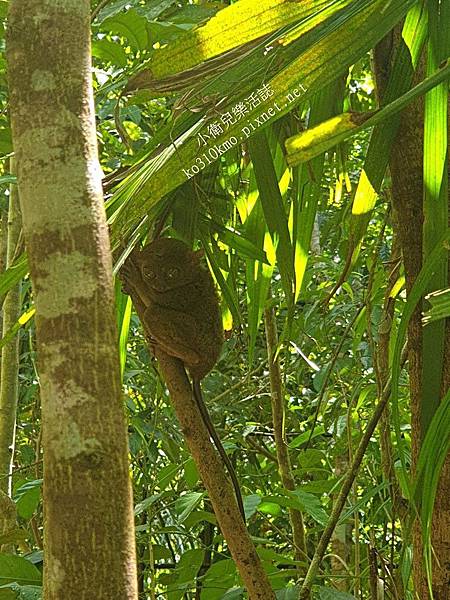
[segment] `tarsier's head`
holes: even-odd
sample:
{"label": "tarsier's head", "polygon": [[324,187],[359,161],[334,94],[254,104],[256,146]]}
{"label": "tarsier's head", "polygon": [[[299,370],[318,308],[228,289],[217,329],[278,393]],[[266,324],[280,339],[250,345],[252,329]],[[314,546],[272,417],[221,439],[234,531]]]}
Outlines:
{"label": "tarsier's head", "polygon": [[193,251],[182,241],[172,238],[158,238],[142,250],[139,255],[139,262],[143,279],[151,288],[158,292],[164,292],[184,286],[197,280],[200,267],[200,261],[203,251]]}

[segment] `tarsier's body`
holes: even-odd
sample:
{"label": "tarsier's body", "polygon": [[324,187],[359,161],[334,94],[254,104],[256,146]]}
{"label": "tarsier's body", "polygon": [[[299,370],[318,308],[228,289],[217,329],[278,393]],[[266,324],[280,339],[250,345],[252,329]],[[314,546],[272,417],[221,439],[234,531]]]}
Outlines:
{"label": "tarsier's body", "polygon": [[132,263],[126,263],[125,280],[134,290],[133,298],[147,334],[158,346],[168,354],[181,359],[192,377],[194,395],[205,423],[228,470],[232,480],[240,509],[243,515],[242,499],[234,470],[215,430],[203,401],[199,382],[213,367],[218,360],[223,342],[223,333],[222,322],[216,290],[210,274],[200,263],[201,253],[195,252],[182,242],[172,238],[159,238],[139,252],[134,252],[130,258]]}
{"label": "tarsier's body", "polygon": [[151,335],[166,352],[181,359],[193,379],[202,379],[213,367],[219,356],[223,342],[223,331],[217,296],[210,274],[200,265],[200,254],[192,251],[181,241],[170,238],[161,238],[146,247],[137,256],[138,263],[145,286],[144,299],[146,304],[145,323]]}

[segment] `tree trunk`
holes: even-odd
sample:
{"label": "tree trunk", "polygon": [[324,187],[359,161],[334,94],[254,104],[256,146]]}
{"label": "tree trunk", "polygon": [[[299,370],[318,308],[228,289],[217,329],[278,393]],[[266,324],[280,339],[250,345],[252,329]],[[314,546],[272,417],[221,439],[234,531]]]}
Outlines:
{"label": "tree trunk", "polygon": [[97,154],[90,56],[90,9],[88,0],[61,2],[45,0],[10,0],[7,50],[13,142],[17,160],[19,191],[25,237],[35,300],[38,361],[41,388],[44,461],[44,539],[45,547],[44,600],[79,600],[91,598],[102,600],[137,598],[132,499],[127,457],[127,440],[122,400],[110,253]]}
{"label": "tree trunk", "polygon": [[[392,177],[392,197],[405,270],[406,288],[408,295],[422,266],[423,194],[423,132],[424,120],[423,97],[407,107],[402,114],[401,124],[391,152],[390,166]],[[432,532],[432,542],[434,553],[433,582],[434,600],[447,600],[449,592],[450,570],[448,532],[450,524],[450,498],[448,492],[450,485],[450,460],[448,457],[441,476],[436,498]],[[414,473],[423,434],[421,425],[422,377],[423,351],[422,342],[421,307],[418,305],[409,323],[408,331],[409,371],[412,436],[412,460]],[[417,519],[414,529],[414,548],[413,575],[416,598],[426,600],[430,597],[426,577],[420,526]],[[390,66],[388,57],[375,54],[377,79],[388,75]],[[447,351],[444,355],[444,373],[443,390],[447,390],[450,382],[448,372],[450,365],[450,360]],[[394,36],[394,49],[402,42],[400,30],[396,29]],[[450,346],[450,329],[447,327],[446,348]],[[418,79],[423,78],[423,68],[419,68]]]}
{"label": "tree trunk", "polygon": [[179,359],[169,356],[156,346],[155,351],[161,372],[168,387],[172,403],[187,443],[209,495],[218,523],[240,575],[247,590],[249,600],[275,600],[275,596],[249,533],[241,516],[234,493],[228,478],[225,473],[221,459],[210,439],[209,433],[204,423],[199,409],[193,397],[191,386],[182,363]]}

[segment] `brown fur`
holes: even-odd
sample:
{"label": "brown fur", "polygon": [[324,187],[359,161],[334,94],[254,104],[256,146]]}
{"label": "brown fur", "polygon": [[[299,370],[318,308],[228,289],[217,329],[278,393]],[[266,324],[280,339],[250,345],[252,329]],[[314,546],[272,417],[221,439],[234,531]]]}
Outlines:
{"label": "brown fur", "polygon": [[145,307],[144,322],[147,332],[167,354],[181,359],[193,379],[202,379],[213,367],[218,359],[223,341],[223,330],[217,294],[210,273],[201,265],[199,252],[193,252],[184,242],[171,238],[159,238],[139,252],[132,256],[140,272],[141,285],[137,291]]}
{"label": "brown fur", "polygon": [[214,366],[219,357],[223,342],[223,330],[219,304],[215,286],[209,271],[202,266],[201,261],[202,252],[194,252],[182,241],[171,238],[158,238],[142,250],[133,252],[122,269],[121,274],[125,282],[125,290],[130,293],[147,335],[152,343],[156,343],[166,354],[180,359],[192,377],[194,396],[206,426],[226,466],[232,480],[240,510],[244,518],[243,504],[238,482],[232,465],[214,428],[201,394],[200,381]]}

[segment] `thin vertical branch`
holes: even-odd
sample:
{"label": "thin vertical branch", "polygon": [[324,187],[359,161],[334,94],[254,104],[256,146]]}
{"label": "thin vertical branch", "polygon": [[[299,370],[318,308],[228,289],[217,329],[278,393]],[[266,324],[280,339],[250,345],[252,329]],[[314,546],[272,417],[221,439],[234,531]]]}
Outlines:
{"label": "thin vertical branch", "polygon": [[[328,523],[319,541],[314,555],[299,594],[299,600],[308,600],[310,596],[311,591],[314,580],[318,572],[327,547],[345,504],[347,498],[357,474],[371,438],[376,428],[390,396],[391,390],[391,379],[389,378],[384,389],[381,397],[367,426],[356,451],[354,458],[345,478],[344,478],[340,492],[334,503]],[[404,352],[402,358],[402,365],[406,358],[406,352]]]}
{"label": "thin vertical branch", "polygon": [[[275,442],[279,472],[284,488],[290,491],[295,490],[295,482],[292,472],[288,448],[285,437],[285,410],[283,389],[280,365],[277,353],[278,341],[275,313],[273,306],[268,305],[264,312],[264,317],[270,378],[272,411]],[[307,557],[303,516],[300,510],[289,508],[289,514],[292,528],[296,560],[303,563]],[[299,568],[299,573],[305,573],[304,569]],[[268,300],[270,301],[270,291]]]}

